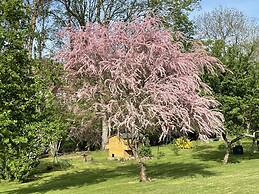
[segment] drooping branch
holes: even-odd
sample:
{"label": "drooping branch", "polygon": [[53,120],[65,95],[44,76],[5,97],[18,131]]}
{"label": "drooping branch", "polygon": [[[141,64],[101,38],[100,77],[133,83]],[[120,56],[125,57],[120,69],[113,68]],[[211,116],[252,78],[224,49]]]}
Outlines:
{"label": "drooping branch", "polygon": [[[199,77],[205,67],[212,72],[216,66],[222,68],[221,64],[217,60],[206,53],[199,44],[195,44],[189,52],[182,52],[182,43],[178,41],[172,41],[171,33],[161,28],[155,19],[150,18],[143,21],[137,20],[129,23],[117,22],[107,27],[96,24],[88,24],[84,29],[74,30],[68,29],[64,34],[69,40],[73,40],[73,45],[72,50],[69,44],[59,53],[58,58],[65,63],[65,68],[75,76],[83,78],[86,77],[84,86],[78,91],[78,97],[88,99],[96,102],[97,111],[104,113],[109,113],[111,122],[114,128],[123,129],[134,132],[144,129],[152,125],[156,125],[160,127],[162,133],[167,134],[168,131],[174,130],[176,126],[180,127],[183,133],[190,131],[197,131],[202,139],[213,133],[221,133],[223,127],[222,122],[223,118],[222,114],[214,110],[218,104],[212,97],[204,96],[200,96],[198,92],[204,90],[209,92],[209,90]],[[93,82],[86,80],[96,80]]]}

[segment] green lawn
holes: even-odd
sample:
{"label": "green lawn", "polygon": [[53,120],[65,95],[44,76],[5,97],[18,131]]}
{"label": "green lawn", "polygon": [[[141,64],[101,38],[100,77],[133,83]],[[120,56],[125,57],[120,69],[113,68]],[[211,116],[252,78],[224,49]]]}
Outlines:
{"label": "green lawn", "polygon": [[61,163],[71,163],[66,169],[46,172],[46,167],[50,161],[49,158],[43,159],[41,164],[37,170],[37,177],[32,181],[26,183],[4,182],[0,182],[0,193],[14,194],[33,193],[92,194],[137,194],[146,193],[151,194],[184,193],[210,193],[238,193],[242,194],[249,193],[259,193],[259,154],[255,154],[251,159],[245,148],[245,154],[241,156],[236,156],[231,159],[232,163],[228,165],[222,165],[221,160],[224,154],[222,146],[222,142],[216,142],[206,143],[196,142],[193,150],[181,150],[177,156],[169,146],[160,147],[160,150],[166,154],[161,159],[156,158],[157,148],[153,148],[154,159],[147,161],[147,171],[152,180],[151,182],[143,183],[138,182],[138,170],[134,161],[128,161],[124,163],[117,161],[106,161],[106,152],[92,152],[93,162],[89,163],[83,162],[83,157],[79,154],[71,154],[60,157]]}

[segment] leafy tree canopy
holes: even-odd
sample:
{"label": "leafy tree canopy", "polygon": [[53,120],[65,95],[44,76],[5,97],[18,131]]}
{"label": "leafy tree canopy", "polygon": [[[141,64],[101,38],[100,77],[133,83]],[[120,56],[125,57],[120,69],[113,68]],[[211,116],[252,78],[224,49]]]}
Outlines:
{"label": "leafy tree canopy", "polygon": [[30,59],[25,45],[30,31],[28,24],[28,14],[27,9],[23,4],[22,0],[4,0],[0,2],[0,178],[7,179],[17,179],[21,180],[27,178],[31,169],[38,164],[39,156],[48,142],[50,137],[54,136],[57,128],[60,128],[60,116],[54,114],[55,107],[53,102],[50,97],[44,91],[43,85],[40,78],[40,73],[36,77],[37,69],[37,61]]}
{"label": "leafy tree canopy", "polygon": [[222,103],[222,109],[224,113],[225,118],[225,122],[226,128],[229,134],[236,135],[248,130],[259,130],[259,124],[257,119],[259,116],[258,111],[259,103],[259,63],[251,59],[249,53],[244,52],[244,48],[238,45],[227,45],[221,40],[217,40],[215,41],[208,41],[209,48],[214,56],[218,57],[226,67],[226,71],[223,73],[219,72],[219,76],[206,75],[206,79],[213,90],[215,94],[217,99]]}

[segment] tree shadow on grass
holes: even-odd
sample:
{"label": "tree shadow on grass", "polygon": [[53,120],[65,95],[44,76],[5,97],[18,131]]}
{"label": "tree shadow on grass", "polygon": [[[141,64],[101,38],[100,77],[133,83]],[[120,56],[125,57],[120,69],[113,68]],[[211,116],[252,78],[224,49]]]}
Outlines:
{"label": "tree shadow on grass", "polygon": [[[213,148],[212,150],[211,147],[201,146],[201,148],[197,148],[193,154],[193,158],[198,159],[204,161],[215,161],[221,163],[223,162],[223,159],[225,154],[226,148],[224,144],[225,143],[223,143],[219,145],[217,149]],[[244,154],[240,155],[234,155],[231,153],[229,157],[229,163],[240,163],[240,161],[244,160],[259,159],[259,153],[255,153],[252,155],[250,154],[250,150],[251,144],[247,142],[243,142],[245,143],[242,143],[244,150]]]}
{"label": "tree shadow on grass", "polygon": [[198,175],[203,177],[212,176],[216,175],[217,174],[209,170],[209,166],[204,164],[196,163],[163,163],[161,164],[156,164],[148,165],[148,175],[155,179],[156,178],[169,178],[176,179],[186,177],[194,177]]}
{"label": "tree shadow on grass", "polygon": [[196,152],[202,151],[210,149],[214,149],[216,147],[212,145],[211,146],[208,142],[207,144],[197,145],[194,146],[192,150]]}
{"label": "tree shadow on grass", "polygon": [[63,171],[68,169],[73,165],[68,161],[70,160],[66,160],[62,159],[63,160],[59,160],[55,163],[52,161],[44,161],[44,160],[40,162],[40,164],[36,167],[38,168],[33,169],[30,176],[23,182],[29,182],[34,181],[40,179],[40,177],[39,176],[44,173],[48,172]]}
{"label": "tree shadow on grass", "polygon": [[[73,187],[80,187],[84,185],[91,185],[100,183],[105,181],[109,179],[118,178],[125,178],[129,177],[136,180],[138,175],[138,169],[136,164],[131,164],[129,165],[121,166],[111,169],[98,169],[100,168],[92,169],[86,169],[82,171],[78,172],[69,173],[55,177],[42,183],[32,185],[29,187],[10,191],[9,194],[25,194],[38,192],[39,193],[44,193],[50,191],[54,192],[60,190],[64,190]],[[210,171],[209,171],[207,166],[203,164],[185,163],[163,163],[159,164],[147,164],[147,173],[150,177],[154,179],[159,178],[165,178],[167,177],[175,179],[183,177],[190,177],[198,175],[203,176],[212,176],[216,174]]]}

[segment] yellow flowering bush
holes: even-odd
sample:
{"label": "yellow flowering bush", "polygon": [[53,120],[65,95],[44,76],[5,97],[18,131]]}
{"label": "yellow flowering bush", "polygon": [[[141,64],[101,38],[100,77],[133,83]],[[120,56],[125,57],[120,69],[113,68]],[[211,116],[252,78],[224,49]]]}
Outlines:
{"label": "yellow flowering bush", "polygon": [[179,137],[181,138],[177,138],[175,141],[176,146],[180,149],[191,149],[193,147],[192,142],[188,139],[184,137]]}

